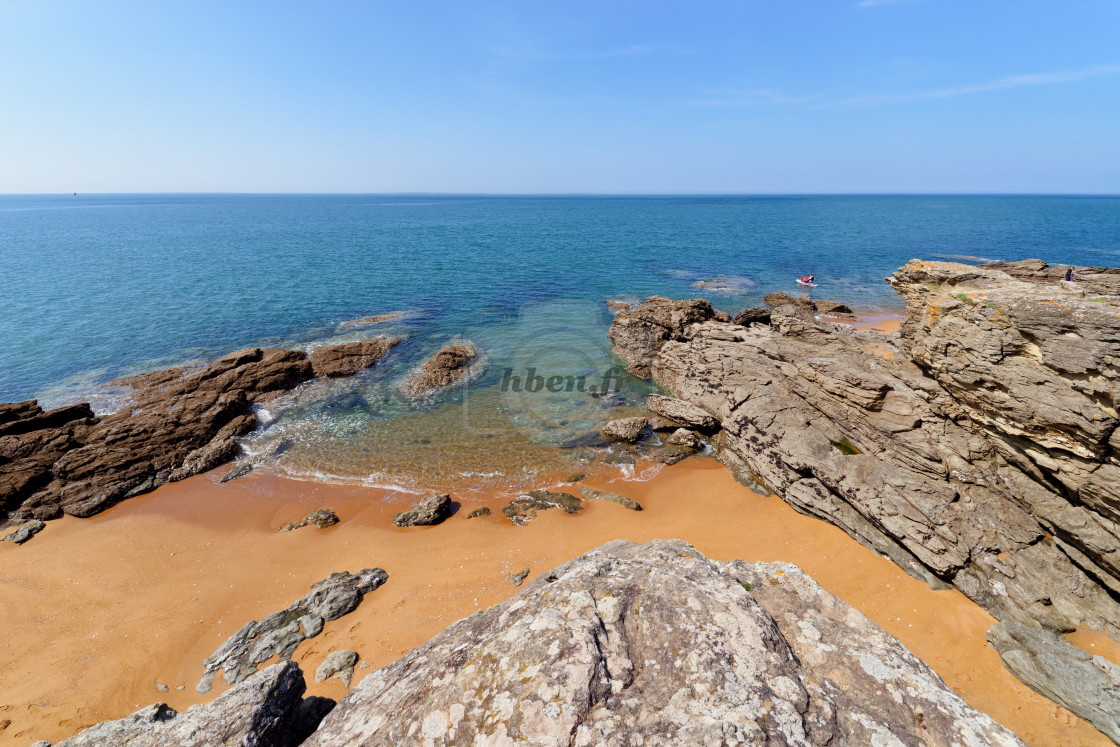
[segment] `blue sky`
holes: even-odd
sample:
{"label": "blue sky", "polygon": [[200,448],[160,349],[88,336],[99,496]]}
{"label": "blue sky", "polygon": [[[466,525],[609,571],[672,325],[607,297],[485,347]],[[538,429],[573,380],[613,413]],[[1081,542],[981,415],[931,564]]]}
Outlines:
{"label": "blue sky", "polygon": [[581,192],[604,193],[967,192],[1120,193],[1120,0],[743,0],[736,2],[364,2],[106,2],[62,0],[0,0],[0,192]]}

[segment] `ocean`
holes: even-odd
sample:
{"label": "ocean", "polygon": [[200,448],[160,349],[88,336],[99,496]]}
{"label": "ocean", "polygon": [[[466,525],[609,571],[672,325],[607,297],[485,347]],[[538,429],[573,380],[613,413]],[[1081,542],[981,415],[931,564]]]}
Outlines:
{"label": "ocean", "polygon": [[[66,196],[0,196],[0,325],[6,355],[0,369],[0,402],[39,398],[46,407],[88,399],[100,413],[122,406],[126,392],[104,385],[116,377],[162,367],[202,362],[247,345],[303,348],[389,333],[406,338],[380,366],[351,379],[309,384],[259,413],[265,426],[245,443],[247,450],[274,453],[271,468],[291,476],[426,490],[528,485],[546,474],[585,469],[603,460],[584,449],[561,448],[615,416],[637,410],[651,385],[616,373],[607,340],[607,298],[704,297],[728,313],[756,304],[771,290],[799,291],[793,279],[812,272],[821,284],[814,294],[868,312],[894,312],[903,307],[883,278],[912,257],[969,261],[1039,258],[1056,263],[1114,265],[1120,255],[1120,197],[1015,196],[690,196],[70,195]],[[456,336],[469,339],[483,351],[486,369],[470,386],[417,402],[399,394],[400,379]],[[537,376],[583,382],[571,391],[536,391],[510,384]],[[339,326],[348,320],[389,312],[404,312],[392,322],[366,328]],[[608,376],[609,397],[587,391]]]}

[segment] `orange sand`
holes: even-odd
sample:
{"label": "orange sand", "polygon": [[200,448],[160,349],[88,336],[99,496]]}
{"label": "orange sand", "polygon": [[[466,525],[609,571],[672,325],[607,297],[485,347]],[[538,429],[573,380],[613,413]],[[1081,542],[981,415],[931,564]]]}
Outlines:
{"label": "orange sand", "polygon": [[[328,651],[353,647],[371,667],[357,670],[355,681],[423,642],[455,620],[509,597],[516,591],[506,575],[528,567],[533,576],[612,539],[684,538],[713,559],[790,560],[900,639],[969,701],[1035,745],[1109,744],[1086,723],[1025,687],[1006,671],[983,637],[993,619],[954,590],[935,592],[826,523],[797,514],[777,497],[761,497],[734,482],[729,472],[712,459],[696,458],[665,470],[648,482],[599,483],[594,485],[638,499],[647,509],[637,514],[614,504],[591,501],[578,517],[548,510],[526,528],[513,527],[499,514],[500,498],[483,501],[496,510],[493,516],[466,520],[473,501],[439,527],[394,528],[390,518],[414,499],[390,491],[252,476],[220,486],[207,474],[132,499],[92,519],[59,519],[25,546],[0,545],[0,662],[0,725],[0,742],[25,745],[36,739],[59,740],[97,721],[119,717],[161,699],[178,709],[211,699],[223,688],[220,676],[208,697],[195,692],[205,658],[238,627],[301,598],[309,585],[335,571],[380,566],[390,578],[349,615],[327,625],[323,634],[302,644],[294,655],[310,678]],[[327,505],[343,519],[337,527],[278,533],[276,526]],[[344,688],[335,680],[309,687],[311,693],[341,698]],[[170,686],[170,693],[158,692],[156,682]]]}

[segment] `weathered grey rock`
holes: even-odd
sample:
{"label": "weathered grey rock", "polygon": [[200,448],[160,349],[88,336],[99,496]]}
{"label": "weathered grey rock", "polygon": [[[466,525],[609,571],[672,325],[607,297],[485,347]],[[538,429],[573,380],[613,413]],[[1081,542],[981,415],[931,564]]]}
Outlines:
{"label": "weathered grey rock", "polygon": [[10,541],[17,545],[21,545],[25,543],[45,528],[45,523],[38,520],[32,520],[4,536],[1,541]]}
{"label": "weathered grey rock", "polygon": [[762,324],[766,325],[770,324],[772,313],[770,309],[763,307],[753,307],[744,310],[735,315],[732,319],[732,323],[742,326],[748,326],[752,324]]}
{"label": "weathered grey rock", "polygon": [[521,571],[507,576],[516,587],[520,587],[529,574],[531,569],[526,568]]}
{"label": "weathered grey rock", "polygon": [[169,747],[173,745],[228,745],[232,747],[295,747],[303,737],[298,727],[298,715],[304,702],[302,696],[306,688],[302,673],[296,663],[289,661],[274,665],[223,693],[209,704],[195,705],[180,713],[163,703],[156,703],[120,720],[103,722],[59,743],[55,747]]}
{"label": "weathered grey rock", "polygon": [[816,310],[813,301],[807,297],[793,297],[781,291],[777,291],[765,295],[763,300],[768,305],[774,308],[787,305],[798,307],[811,312]]}
{"label": "weathered grey rock", "polygon": [[690,324],[709,320],[716,314],[710,303],[703,299],[676,301],[657,296],[649,297],[639,308],[629,311],[620,311],[611,325],[609,334],[615,350],[626,362],[629,371],[640,376],[648,376],[653,358],[666,341],[681,337]]}
{"label": "weathered grey rock", "polygon": [[[1120,422],[1111,404],[1120,400],[1120,298],[1088,296],[1077,284],[1017,278],[993,268],[913,261],[889,279],[909,308],[897,341],[841,325],[817,323],[809,312],[784,303],[774,309],[770,326],[741,327],[710,322],[687,324],[647,358],[651,377],[681,400],[720,421],[717,454],[727,462],[740,461],[744,480],[775,491],[799,511],[827,520],[932,585],[951,583],[999,619],[1062,632],[1086,623],[1120,636],[1120,523]],[[1120,278],[1120,274],[1100,272],[1102,288]],[[1053,675],[1049,692],[1060,693],[1064,681]],[[1071,657],[1070,649],[1058,649],[1046,655]]]}
{"label": "weathered grey rock", "polygon": [[310,353],[310,361],[315,376],[332,378],[349,376],[379,363],[395,345],[402,340],[398,337],[378,337],[355,342],[316,348]]}
{"label": "weathered grey rock", "polygon": [[666,439],[666,443],[697,449],[703,448],[703,441],[699,435],[693,431],[684,428],[680,428],[675,431]]}
{"label": "weathered grey rock", "polygon": [[397,514],[394,519],[394,524],[400,527],[425,526],[440,524],[450,516],[451,506],[451,499],[449,494],[431,494],[424,497],[410,510]]}
{"label": "weathered grey rock", "polygon": [[472,343],[462,340],[445,346],[435,354],[419,368],[407,377],[402,385],[402,392],[412,396],[420,396],[468,380],[478,366],[479,351]]}
{"label": "weathered grey rock", "polygon": [[536,517],[538,511],[554,508],[561,508],[566,514],[574,514],[582,509],[582,500],[570,494],[543,490],[533,490],[516,498],[503,508],[503,512],[510,522],[519,526],[524,526]]}
{"label": "weathered grey rock", "polygon": [[354,650],[340,650],[328,654],[321,665],[316,669],[315,682],[320,683],[332,677],[337,677],[349,690],[355,667],[359,659],[359,655]]}
{"label": "weathered grey rock", "polygon": [[334,573],[326,579],[313,585],[306,596],[283,610],[269,614],[260,621],[251,621],[228,638],[204,663],[204,676],[197,689],[204,693],[209,690],[215,673],[221,670],[227,684],[238,683],[256,672],[258,666],[274,656],[288,659],[303,640],[316,636],[322,631],[324,623],[337,619],[357,608],[363,596],[383,584],[389,578],[383,569],[371,568],[352,574],[345,572]]}
{"label": "weathered grey rock", "polygon": [[636,511],[642,511],[642,506],[634,500],[611,492],[598,490],[587,487],[582,487],[581,492],[585,498],[589,499],[606,501],[618,504],[628,509]]}
{"label": "weathered grey rock", "polygon": [[326,508],[314,510],[303,518],[295,521],[289,522],[280,527],[278,531],[291,531],[311,525],[321,528],[326,528],[338,524],[340,520],[333,510]]}
{"label": "weathered grey rock", "polygon": [[713,432],[719,429],[720,425],[719,420],[706,410],[687,401],[655,394],[650,394],[647,399],[647,408],[664,417],[705,432]]}
{"label": "weathered grey rock", "polygon": [[635,417],[622,418],[610,421],[603,429],[602,434],[605,438],[632,443],[637,442],[641,436],[642,432],[648,424],[648,420],[643,417],[637,416]]}
{"label": "weathered grey rock", "polygon": [[458,622],[400,660],[366,677],[327,717],[306,744],[315,747],[424,743],[441,744],[659,745],[754,744],[921,744],[1020,745],[1011,733],[966,704],[932,670],[871,621],[825,591],[791,564],[712,563],[684,542],[660,540],[642,545],[615,541],[533,580],[514,598]]}
{"label": "weathered grey rock", "polygon": [[1054,631],[1008,620],[991,627],[986,638],[998,652],[1006,667],[1026,684],[1086,719],[1115,742],[1120,743],[1120,667],[1101,656],[1094,656],[1074,646]]}

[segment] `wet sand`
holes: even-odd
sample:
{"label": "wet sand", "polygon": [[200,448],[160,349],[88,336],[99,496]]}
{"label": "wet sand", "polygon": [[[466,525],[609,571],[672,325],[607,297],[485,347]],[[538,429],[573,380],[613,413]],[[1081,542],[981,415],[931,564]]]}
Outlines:
{"label": "wet sand", "polygon": [[[501,515],[498,495],[467,502],[445,524],[400,530],[390,520],[415,499],[391,491],[253,476],[219,486],[213,473],[166,486],[90,519],[63,518],[22,547],[0,544],[0,662],[0,725],[0,743],[26,745],[39,738],[56,742],[97,721],[123,716],[153,702],[164,701],[179,709],[214,698],[222,689],[221,677],[207,697],[195,692],[205,658],[244,623],[289,605],[330,572],[377,566],[389,572],[389,582],[367,596],[356,611],[326,626],[323,634],[300,645],[295,654],[309,680],[309,692],[339,699],[346,691],[337,680],[314,684],[313,672],[329,651],[355,648],[369,668],[356,670],[355,683],[375,668],[388,664],[458,619],[517,592],[507,575],[527,568],[536,575],[612,539],[683,538],[716,560],[791,561],[900,639],[970,702],[1035,745],[1106,745],[1109,741],[1071,713],[1029,690],[1006,671],[983,637],[994,619],[954,590],[935,592],[827,523],[800,515],[776,497],[762,497],[735,483],[729,472],[711,458],[695,458],[665,469],[648,482],[589,482],[640,501],[647,510],[634,513],[614,504],[590,501],[577,517],[547,510],[526,528],[512,526]],[[278,526],[320,507],[332,507],[343,521],[333,528],[276,532]],[[495,515],[467,520],[465,514],[479,505],[491,505]]]}

